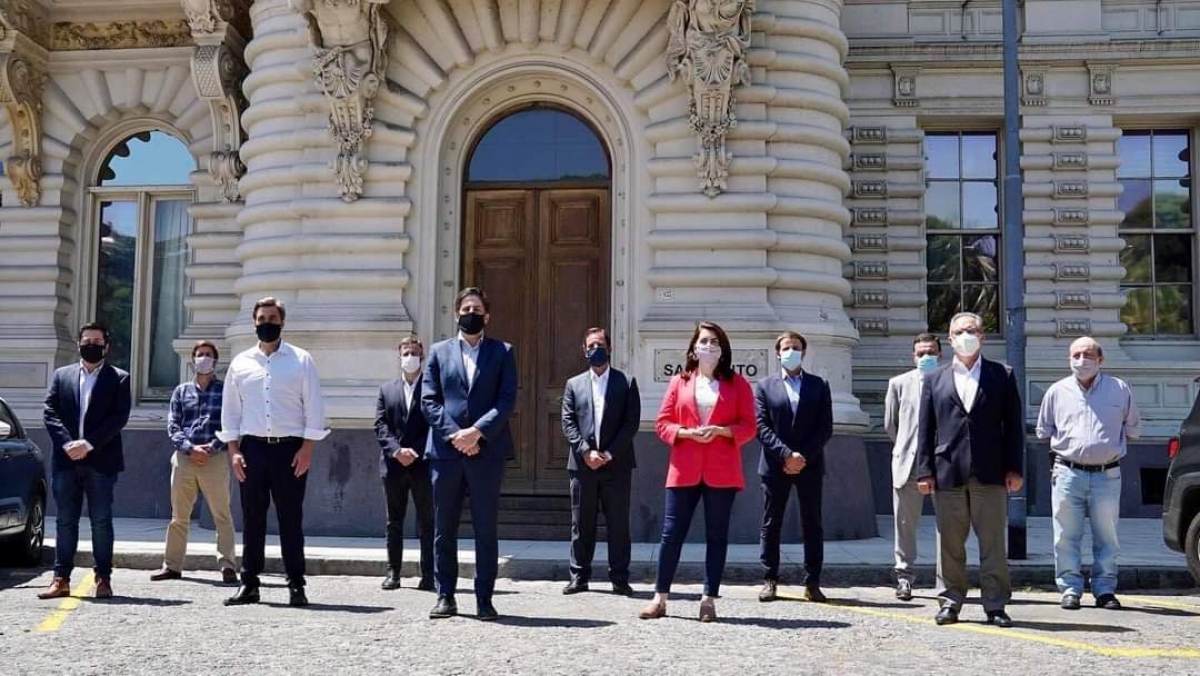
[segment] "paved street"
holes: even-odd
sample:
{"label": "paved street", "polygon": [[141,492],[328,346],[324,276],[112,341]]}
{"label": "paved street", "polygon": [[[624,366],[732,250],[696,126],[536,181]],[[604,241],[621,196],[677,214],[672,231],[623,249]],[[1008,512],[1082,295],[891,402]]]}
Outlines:
{"label": "paved street", "polygon": [[[709,626],[695,621],[699,587],[682,585],[665,621],[639,621],[634,615],[649,596],[649,584],[635,584],[641,598],[634,600],[608,595],[606,583],[587,594],[563,598],[560,583],[502,580],[495,602],[503,617],[498,625],[473,620],[474,602],[470,594],[459,594],[462,617],[435,622],[425,618],[434,596],[410,588],[383,593],[374,577],[312,577],[309,586],[311,608],[289,609],[281,578],[268,578],[262,606],[223,608],[220,601],[232,591],[212,572],[197,572],[178,582],[149,583],[146,572],[122,569],[113,574],[117,598],[105,603],[82,598],[39,602],[34,591],[49,582],[50,574],[0,569],[0,674],[166,674],[189,673],[335,674],[352,673],[454,674],[582,674],[813,673],[844,674],[924,673],[1069,674],[1095,672],[1130,674],[1200,673],[1200,649],[1194,640],[1200,617],[1200,596],[1123,593],[1128,609],[1118,613],[1090,608],[1070,613],[1057,609],[1057,594],[1040,591],[1020,592],[1010,610],[1018,626],[1008,631],[980,624],[982,609],[970,605],[956,627],[933,625],[934,599],[926,589],[914,603],[897,602],[886,587],[828,589],[835,603],[824,606],[798,601],[759,604],[753,585],[727,587],[718,608],[723,621]],[[80,593],[87,592],[87,573],[78,571],[74,583]]]}

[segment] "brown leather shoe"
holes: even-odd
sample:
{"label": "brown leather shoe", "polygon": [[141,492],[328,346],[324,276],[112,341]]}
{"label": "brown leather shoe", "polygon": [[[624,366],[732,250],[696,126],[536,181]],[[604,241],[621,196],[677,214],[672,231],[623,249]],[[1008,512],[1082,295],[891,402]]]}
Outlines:
{"label": "brown leather shoe", "polygon": [[233,568],[226,567],[221,569],[222,577],[222,581],[227,584],[235,584],[240,581],[236,572]]}
{"label": "brown leather shoe", "polygon": [[59,598],[69,597],[71,592],[69,578],[61,577],[55,577],[49,586],[45,591],[39,593],[38,598],[44,600]]}
{"label": "brown leather shoe", "polygon": [[705,599],[700,603],[699,617],[699,621],[705,623],[717,621],[717,614],[715,608],[715,602],[711,599]]}
{"label": "brown leather shoe", "polygon": [[666,604],[657,601],[653,601],[639,612],[638,618],[643,619],[658,619],[666,616]]}
{"label": "brown leather shoe", "polygon": [[164,566],[163,568],[151,574],[149,579],[152,581],[160,581],[178,579],[182,578],[181,572],[173,570]]}
{"label": "brown leather shoe", "polygon": [[114,596],[110,580],[106,579],[98,579],[96,583],[94,594],[94,598],[99,599],[110,599]]}

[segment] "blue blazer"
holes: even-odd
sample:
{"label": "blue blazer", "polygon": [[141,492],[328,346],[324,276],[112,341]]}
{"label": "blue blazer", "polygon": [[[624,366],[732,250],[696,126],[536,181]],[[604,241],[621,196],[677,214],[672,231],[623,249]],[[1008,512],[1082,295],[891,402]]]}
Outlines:
{"label": "blue blazer", "polygon": [[[610,366],[603,417],[600,427],[598,445],[594,414],[594,405],[590,375],[592,368],[569,379],[565,385],[561,413],[562,430],[570,448],[567,469],[585,474],[608,473],[610,469],[631,470],[636,467],[634,441],[641,419],[641,400],[636,380]],[[613,460],[599,470],[592,470],[583,459],[584,454],[592,450],[606,450],[612,452]]]}
{"label": "blue blazer", "polygon": [[92,444],[93,450],[82,460],[77,462],[70,459],[61,447],[78,437],[80,419],[79,376],[82,365],[76,363],[56,369],[45,401],[44,424],[53,444],[52,457],[52,470],[57,471],[68,469],[79,464],[89,465],[101,473],[114,474],[124,470],[123,447],[121,433],[128,421],[131,409],[131,393],[128,373],[107,363],[102,366],[93,389],[84,425],[85,439]]}
{"label": "blue blazer", "polygon": [[758,470],[759,477],[770,478],[783,475],[783,460],[794,450],[804,456],[810,469],[824,472],[824,447],[832,437],[833,429],[832,403],[830,387],[825,380],[811,373],[803,372],[798,405],[794,414],[782,375],[775,374],[759,382],[755,392],[757,423],[757,435],[762,448]]}
{"label": "blue blazer", "polygon": [[[374,427],[377,440],[381,448],[379,471],[381,479],[393,473],[400,474],[413,471],[428,472],[425,456],[429,426],[424,416],[421,401],[421,378],[416,381],[411,409],[406,404],[404,394],[404,379],[397,378],[382,385],[378,396]],[[406,467],[400,464],[392,455],[401,448],[411,448],[422,456]]]}
{"label": "blue blazer", "polygon": [[951,364],[946,364],[926,375],[923,383],[918,432],[918,474],[919,478],[936,477],[936,489],[949,489],[964,485],[972,475],[982,484],[1004,485],[1006,472],[1023,473],[1025,436],[1024,413],[1015,377],[1008,366],[981,357],[980,378],[975,399],[969,414],[958,394]]}
{"label": "blue blazer", "polygon": [[484,336],[480,346],[474,383],[469,388],[458,336],[434,344],[430,349],[422,379],[421,404],[430,427],[426,455],[432,460],[454,460],[466,458],[447,440],[454,432],[473,426],[482,432],[483,438],[477,458],[505,462],[513,453],[513,442],[509,424],[517,393],[517,368],[513,347],[507,343]]}

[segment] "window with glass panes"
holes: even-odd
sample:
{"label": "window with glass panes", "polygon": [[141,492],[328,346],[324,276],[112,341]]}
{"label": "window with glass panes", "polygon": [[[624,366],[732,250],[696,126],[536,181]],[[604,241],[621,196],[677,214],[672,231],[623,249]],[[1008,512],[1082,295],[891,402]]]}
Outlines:
{"label": "window with glass panes", "polygon": [[947,331],[953,314],[964,311],[974,312],[983,318],[985,332],[1000,333],[1000,223],[999,212],[997,135],[992,132],[964,132],[942,133],[928,132],[924,140],[926,185],[924,201],[926,218],[927,322],[931,331]]}
{"label": "window with glass panes", "polygon": [[186,267],[189,259],[186,239],[192,227],[188,207],[194,201],[189,174],[196,169],[194,161],[185,144],[161,130],[136,133],[115,146],[103,162],[95,185],[89,189],[92,213],[96,221],[94,247],[95,294],[93,317],[109,327],[111,339],[108,361],[130,372],[140,399],[167,399],[181,378],[179,357],[171,345],[185,329]]}
{"label": "window with glass panes", "polygon": [[1127,130],[1117,144],[1120,165],[1116,173],[1124,190],[1118,199],[1118,208],[1125,213],[1118,232],[1125,244],[1120,257],[1125,273],[1121,286],[1125,301],[1120,315],[1131,336],[1186,336],[1194,334],[1193,299],[1194,235],[1190,170],[1190,133],[1185,130]]}

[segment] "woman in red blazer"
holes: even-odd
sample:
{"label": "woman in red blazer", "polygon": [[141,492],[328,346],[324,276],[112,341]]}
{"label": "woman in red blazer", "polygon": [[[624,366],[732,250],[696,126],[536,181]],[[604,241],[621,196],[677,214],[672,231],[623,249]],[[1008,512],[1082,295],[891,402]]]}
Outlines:
{"label": "woman in red blazer", "polygon": [[667,600],[693,514],[703,498],[706,529],[706,576],[698,619],[706,623],[716,619],[715,599],[718,595],[726,559],[730,517],[735,496],[744,486],[741,447],[756,436],[756,423],[753,393],[747,379],[733,372],[730,342],[724,330],[715,323],[701,322],[697,327],[687,349],[685,371],[671,380],[657,417],[657,434],[671,448],[666,485],[665,514],[658,562],[655,600],[638,614],[643,620],[665,617]]}

